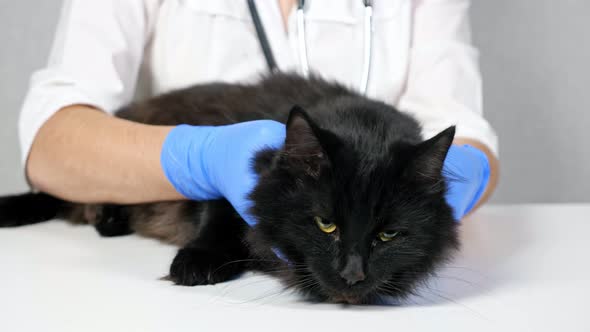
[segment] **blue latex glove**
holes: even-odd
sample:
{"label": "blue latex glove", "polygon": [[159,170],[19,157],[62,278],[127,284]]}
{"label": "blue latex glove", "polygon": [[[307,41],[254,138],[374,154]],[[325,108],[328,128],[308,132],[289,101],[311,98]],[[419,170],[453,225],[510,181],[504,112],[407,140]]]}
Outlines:
{"label": "blue latex glove", "polygon": [[475,147],[468,145],[452,145],[444,162],[443,173],[448,181],[449,187],[446,197],[447,202],[453,209],[454,217],[458,221],[470,211],[482,196],[489,181],[490,171],[489,161],[484,153]]}
{"label": "blue latex glove", "polygon": [[266,147],[278,149],[284,144],[285,136],[285,125],[271,120],[261,120],[222,126],[200,126],[180,125],[172,129],[166,138],[161,153],[161,165],[168,179],[179,193],[190,199],[197,200],[210,200],[225,197],[248,224],[252,226],[257,222],[248,212],[252,203],[246,198],[257,182],[257,176],[253,171],[251,163],[255,153]]}

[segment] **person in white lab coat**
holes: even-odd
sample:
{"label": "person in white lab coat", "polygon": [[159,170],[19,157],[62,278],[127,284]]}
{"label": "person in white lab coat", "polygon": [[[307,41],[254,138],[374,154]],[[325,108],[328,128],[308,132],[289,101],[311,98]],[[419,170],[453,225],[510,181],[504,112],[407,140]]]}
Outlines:
{"label": "person in white lab coat", "polygon": [[[227,198],[247,220],[245,196],[257,181],[248,166],[249,158],[229,163],[223,159],[224,152],[251,151],[261,144],[281,146],[285,126],[271,121],[225,126],[207,132],[202,126],[185,129],[132,123],[109,115],[133,99],[137,82],[149,83],[150,93],[156,94],[197,83],[216,81],[238,82],[251,81],[268,69],[245,0],[103,0],[97,1],[65,0],[48,66],[34,73],[21,114],[19,128],[23,160],[28,180],[33,187],[65,199],[81,202],[137,203],[162,200]],[[421,122],[426,138],[453,124],[457,125],[456,139],[445,165],[467,180],[452,187],[447,198],[458,220],[486,200],[495,188],[498,174],[497,137],[482,115],[481,79],[477,61],[478,53],[471,43],[467,0],[374,0],[374,10],[372,59],[367,95],[383,101],[411,114]],[[361,74],[363,58],[363,0],[310,0],[305,3],[306,43],[311,71],[354,87]],[[282,70],[297,70],[299,66],[294,0],[257,0],[256,4],[278,67]],[[194,170],[203,164],[231,177],[220,177]],[[171,171],[166,156],[187,162]],[[211,137],[216,137],[214,146],[207,145]],[[185,141],[193,142],[191,150]]]}

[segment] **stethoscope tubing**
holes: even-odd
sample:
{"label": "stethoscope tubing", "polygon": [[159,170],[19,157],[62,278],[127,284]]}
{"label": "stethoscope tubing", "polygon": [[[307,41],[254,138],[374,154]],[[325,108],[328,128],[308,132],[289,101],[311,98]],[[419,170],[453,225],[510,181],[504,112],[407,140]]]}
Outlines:
{"label": "stethoscope tubing", "polygon": [[298,45],[300,68],[301,74],[305,77],[309,77],[309,68],[306,38],[305,21],[305,17],[303,5],[304,1],[299,1],[298,10],[297,8],[296,17],[297,31]]}
{"label": "stethoscope tubing", "polygon": [[[371,0],[363,0],[364,7],[363,36],[363,58],[360,82],[358,89],[361,94],[365,95],[367,92],[371,69],[373,41],[373,9]],[[302,76],[309,77],[310,71],[307,44],[307,40],[305,20],[305,0],[298,0],[296,16],[297,42],[300,72]],[[263,25],[258,14],[254,0],[248,0],[248,5],[260,45],[270,71],[272,72],[279,71]]]}
{"label": "stethoscope tubing", "polygon": [[361,80],[359,86],[359,90],[361,94],[366,95],[368,84],[370,77],[372,57],[373,30],[373,9],[370,1],[365,1],[364,29],[363,30],[364,34],[363,39],[363,63]]}

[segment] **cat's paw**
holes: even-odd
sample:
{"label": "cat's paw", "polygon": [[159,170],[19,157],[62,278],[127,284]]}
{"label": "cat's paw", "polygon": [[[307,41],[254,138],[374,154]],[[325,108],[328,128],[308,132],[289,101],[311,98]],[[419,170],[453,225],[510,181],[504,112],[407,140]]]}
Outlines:
{"label": "cat's paw", "polygon": [[100,235],[104,237],[111,237],[128,235],[133,233],[133,231],[130,227],[129,222],[129,217],[125,207],[113,205],[102,205],[104,206],[94,207],[94,216],[95,222],[94,224],[95,228]]}
{"label": "cat's paw", "polygon": [[215,284],[221,282],[227,281],[234,278],[243,272],[245,268],[243,262],[229,260],[226,256],[203,250],[191,248],[184,248],[179,250],[171,265],[169,279],[178,285],[189,286]]}

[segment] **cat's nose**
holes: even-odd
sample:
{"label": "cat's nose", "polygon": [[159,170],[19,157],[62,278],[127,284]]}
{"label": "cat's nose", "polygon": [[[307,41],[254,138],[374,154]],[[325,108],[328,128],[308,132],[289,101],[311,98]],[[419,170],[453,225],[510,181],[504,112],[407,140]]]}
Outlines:
{"label": "cat's nose", "polygon": [[366,276],[363,270],[363,264],[362,259],[359,255],[355,254],[348,257],[346,264],[344,268],[340,273],[340,275],[347,283],[347,284],[351,286],[365,279]]}

